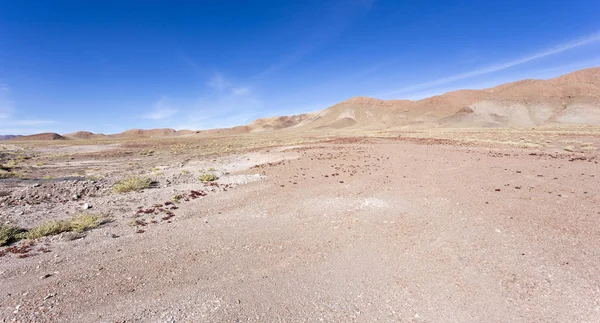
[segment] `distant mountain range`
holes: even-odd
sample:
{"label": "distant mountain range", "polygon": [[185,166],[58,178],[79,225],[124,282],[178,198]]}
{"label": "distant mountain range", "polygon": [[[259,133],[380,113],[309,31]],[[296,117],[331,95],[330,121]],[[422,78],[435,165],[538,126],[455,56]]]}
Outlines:
{"label": "distant mountain range", "polygon": [[[382,100],[366,97],[355,97],[318,112],[297,115],[258,119],[249,124],[231,128],[197,131],[191,130],[157,129],[146,130],[134,129],[112,135],[96,134],[86,131],[81,131],[63,135],[48,133],[17,137],[10,140],[40,140],[138,138],[165,137],[200,134],[227,134],[276,131],[307,132],[332,132],[339,131],[436,128],[502,127],[513,128],[565,125],[600,125],[600,68],[590,68],[547,80],[538,80],[528,79],[481,90],[459,90],[417,101],[405,100]],[[0,136],[4,140],[8,136]]]}
{"label": "distant mountain range", "polygon": [[0,140],[7,140],[12,139],[18,137],[20,137],[20,135],[0,135]]}

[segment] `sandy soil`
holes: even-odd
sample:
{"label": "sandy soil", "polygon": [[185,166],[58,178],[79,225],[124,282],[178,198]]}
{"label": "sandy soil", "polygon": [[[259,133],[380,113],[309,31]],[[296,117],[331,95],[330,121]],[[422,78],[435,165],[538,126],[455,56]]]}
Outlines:
{"label": "sandy soil", "polygon": [[[6,194],[0,214],[3,220],[27,226],[77,213],[85,202],[93,206],[89,211],[110,215],[111,221],[79,238],[56,236],[38,240],[27,258],[8,253],[0,259],[0,317],[7,321],[34,322],[301,322],[306,321],[471,322],[600,322],[600,288],[598,282],[600,263],[600,172],[597,135],[585,135],[586,146],[572,144],[583,139],[552,134],[539,141],[557,143],[544,147],[501,144],[482,135],[480,141],[453,140],[450,135],[409,138],[406,134],[384,138],[343,138],[315,143],[263,148],[209,156],[167,153],[160,146],[151,158],[124,144],[87,152],[82,148],[73,149],[70,156],[58,156],[29,147],[28,174],[39,181],[0,182]],[[116,180],[132,172],[153,175],[158,186],[138,193],[116,194],[109,189]],[[167,221],[154,213],[138,215],[137,208],[148,209],[172,200],[177,193],[186,197]],[[60,177],[83,171],[84,176],[97,167],[109,169],[103,178],[64,181]],[[196,178],[210,167],[220,176],[217,184],[202,184]],[[73,200],[69,188],[84,190],[98,185]],[[566,144],[593,150],[561,149]],[[144,225],[129,225],[135,220],[143,220]],[[90,161],[108,160],[89,167]],[[37,201],[46,191],[51,197]],[[56,176],[43,181],[44,173]],[[37,252],[41,246],[52,252]],[[14,200],[28,202],[10,204]]]}

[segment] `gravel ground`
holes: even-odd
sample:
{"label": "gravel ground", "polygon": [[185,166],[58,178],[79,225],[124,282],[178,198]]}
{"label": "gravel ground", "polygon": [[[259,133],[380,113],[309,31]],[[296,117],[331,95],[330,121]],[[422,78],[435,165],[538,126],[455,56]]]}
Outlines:
{"label": "gravel ground", "polygon": [[[3,203],[50,192],[51,201],[32,206],[12,205],[11,210],[24,210],[25,216],[11,216],[3,205],[2,218],[28,225],[39,220],[22,220],[30,216],[42,218],[43,209],[52,204],[56,214],[77,209],[80,203],[90,203],[93,211],[110,213],[114,220],[77,239],[59,236],[40,240],[33,249],[44,246],[52,251],[21,259],[12,253],[0,258],[0,317],[7,321],[64,322],[312,322],[316,321],[467,322],[600,322],[600,289],[598,282],[600,263],[600,190],[598,158],[595,153],[550,155],[525,149],[461,146],[432,141],[372,140],[338,142],[226,157],[213,161],[190,161],[181,166],[175,161],[159,171],[159,188],[120,195],[109,193],[110,182],[77,181],[25,186],[3,198]],[[217,185],[196,182],[199,169],[205,169],[210,162],[221,177]],[[149,208],[169,208],[174,194],[184,195],[171,218],[162,221],[160,212],[138,213]],[[77,193],[82,199],[63,203],[58,200]],[[130,220],[143,220],[145,225],[129,225]],[[189,177],[180,171],[189,169]]]}

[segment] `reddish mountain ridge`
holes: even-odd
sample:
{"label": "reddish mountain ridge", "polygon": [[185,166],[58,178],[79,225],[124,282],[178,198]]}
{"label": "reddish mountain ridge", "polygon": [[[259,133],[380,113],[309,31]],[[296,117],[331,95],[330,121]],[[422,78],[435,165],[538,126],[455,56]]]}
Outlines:
{"label": "reddish mountain ridge", "polygon": [[61,136],[57,134],[49,133],[21,137],[10,140],[36,140],[124,138],[128,139],[143,138],[169,137],[198,134],[241,134],[251,132],[286,131],[326,131],[372,129],[397,129],[451,127],[529,127],[552,125],[600,125],[600,67],[581,70],[548,80],[527,79],[480,90],[459,90],[416,101],[406,100],[383,100],[366,97],[354,97],[318,112],[296,115],[257,119],[249,124],[230,128],[197,131],[193,130],[155,129],[132,129],[118,134],[106,135],[82,131]]}

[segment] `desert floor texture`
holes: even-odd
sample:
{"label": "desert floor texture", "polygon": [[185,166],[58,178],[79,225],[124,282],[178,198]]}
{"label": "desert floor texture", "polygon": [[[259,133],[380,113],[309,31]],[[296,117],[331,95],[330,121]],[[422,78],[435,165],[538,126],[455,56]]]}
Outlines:
{"label": "desert floor texture", "polygon": [[[99,227],[80,233],[68,232],[32,240],[22,240],[0,248],[0,319],[9,322],[405,322],[600,322],[600,130],[596,127],[531,130],[451,130],[302,136],[242,135],[199,137],[194,135],[169,139],[38,142],[7,142],[0,144],[4,160],[12,160],[12,177],[0,180],[0,221],[26,228],[84,213],[99,215],[103,220]],[[153,179],[151,187],[138,192],[116,193],[112,188],[115,183],[134,174]],[[209,173],[219,177],[215,182],[202,182],[198,177]]]}

